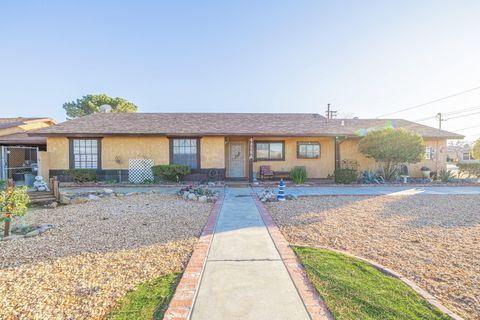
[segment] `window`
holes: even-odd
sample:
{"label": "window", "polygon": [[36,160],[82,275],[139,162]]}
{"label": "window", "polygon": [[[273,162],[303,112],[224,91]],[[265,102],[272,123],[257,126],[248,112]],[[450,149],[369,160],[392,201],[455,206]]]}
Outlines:
{"label": "window", "polygon": [[462,156],[462,160],[474,160],[472,153],[468,152],[463,152]]}
{"label": "window", "polygon": [[274,160],[281,161],[285,160],[284,147],[284,141],[255,141],[255,160]]}
{"label": "window", "polygon": [[199,168],[199,146],[198,139],[194,138],[187,139],[170,139],[171,147],[171,163],[176,164],[189,165],[193,169]]}
{"label": "window", "polygon": [[320,144],[317,142],[297,142],[297,158],[302,159],[312,159],[319,158],[320,156]]}
{"label": "window", "polygon": [[425,149],[425,155],[427,160],[431,160],[434,159],[435,151],[431,146],[427,146]]}
{"label": "window", "polygon": [[99,169],[100,158],[99,149],[100,144],[98,139],[70,139],[71,150],[71,154],[70,167],[73,169]]}

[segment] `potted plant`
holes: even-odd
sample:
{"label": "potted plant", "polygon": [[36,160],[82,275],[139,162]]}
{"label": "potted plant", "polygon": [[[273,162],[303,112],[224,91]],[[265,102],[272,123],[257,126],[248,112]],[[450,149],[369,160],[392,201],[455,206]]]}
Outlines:
{"label": "potted plant", "polygon": [[430,174],[431,172],[430,168],[426,167],[427,166],[422,166],[420,170],[421,170],[423,177],[428,179],[430,178]]}

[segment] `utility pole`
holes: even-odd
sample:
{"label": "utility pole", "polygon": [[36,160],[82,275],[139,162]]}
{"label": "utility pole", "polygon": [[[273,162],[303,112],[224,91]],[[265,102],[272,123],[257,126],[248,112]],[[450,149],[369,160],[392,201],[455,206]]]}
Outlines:
{"label": "utility pole", "polygon": [[[440,150],[439,149],[439,141],[437,137],[436,141],[435,160],[436,171],[438,175],[438,170],[439,154]],[[437,121],[438,119],[438,125],[439,135],[440,137],[440,132],[442,129],[442,122],[445,121],[442,117],[442,113],[438,112],[436,116]]]}
{"label": "utility pole", "polygon": [[436,118],[439,122],[438,127],[439,125],[439,131],[442,130],[442,122],[445,121],[442,117],[442,113],[438,112],[440,113],[437,113]]}

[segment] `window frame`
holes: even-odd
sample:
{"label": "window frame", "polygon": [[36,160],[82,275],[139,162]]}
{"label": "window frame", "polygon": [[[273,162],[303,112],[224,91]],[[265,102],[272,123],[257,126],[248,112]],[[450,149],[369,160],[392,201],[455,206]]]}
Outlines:
{"label": "window frame", "polygon": [[[254,143],[254,161],[285,161],[285,141],[283,140],[255,140]],[[257,145],[262,143],[265,144],[280,143],[282,146],[282,158],[258,158],[257,155]],[[269,147],[269,156],[270,154],[270,145]]]}
{"label": "window frame", "polygon": [[[102,159],[102,153],[101,155],[102,148],[101,144],[102,140],[102,138],[88,137],[70,137],[69,140],[69,168],[72,169],[85,169],[98,170],[102,170],[102,165],[101,167]],[[97,167],[95,168],[76,168],[75,165],[74,140],[93,140],[97,141]]]}
{"label": "window frame", "polygon": [[[433,147],[431,146],[425,146],[425,159],[428,160],[433,160],[434,156],[433,158]],[[427,151],[428,149],[428,153]]]}
{"label": "window frame", "polygon": [[172,136],[174,137],[169,137],[169,164],[175,164],[173,161],[174,152],[173,154],[174,145],[174,140],[196,140],[196,144],[197,152],[196,156],[197,164],[197,168],[191,168],[191,170],[196,170],[201,169],[201,138],[197,137],[193,137],[187,136],[186,137],[180,136]]}
{"label": "window frame", "polygon": [[[317,159],[321,158],[321,145],[319,142],[315,141],[297,141],[297,159]],[[319,149],[318,156],[311,157],[305,156],[301,156],[300,153],[300,146],[303,145],[318,145]]]}

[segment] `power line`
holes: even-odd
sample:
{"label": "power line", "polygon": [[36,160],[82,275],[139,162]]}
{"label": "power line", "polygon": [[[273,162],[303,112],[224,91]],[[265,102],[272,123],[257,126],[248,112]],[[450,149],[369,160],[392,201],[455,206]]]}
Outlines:
{"label": "power line", "polygon": [[478,114],[480,114],[480,112],[476,112],[468,114],[464,115],[461,115],[453,117],[452,117],[445,119],[445,121],[453,119],[460,118],[473,115]]}
{"label": "power line", "polygon": [[460,131],[467,130],[475,128],[480,127],[480,125],[474,125],[476,126],[467,127],[459,129],[452,130],[455,131]]}
{"label": "power line", "polygon": [[[471,107],[454,111],[452,112],[443,113],[442,112],[443,116],[448,116],[466,112],[472,111],[480,109],[480,104],[479,106]],[[434,119],[437,117],[435,116],[430,116],[428,117],[422,118],[415,120],[412,121],[416,122],[425,121],[427,120]]]}
{"label": "power line", "polygon": [[460,95],[476,90],[480,89],[480,86],[478,86],[473,88],[455,93],[447,96],[428,101],[424,103],[418,104],[410,107],[404,108],[394,112],[384,114],[376,117],[377,118],[383,117],[395,114],[414,109],[430,104],[437,102],[454,97]]}

